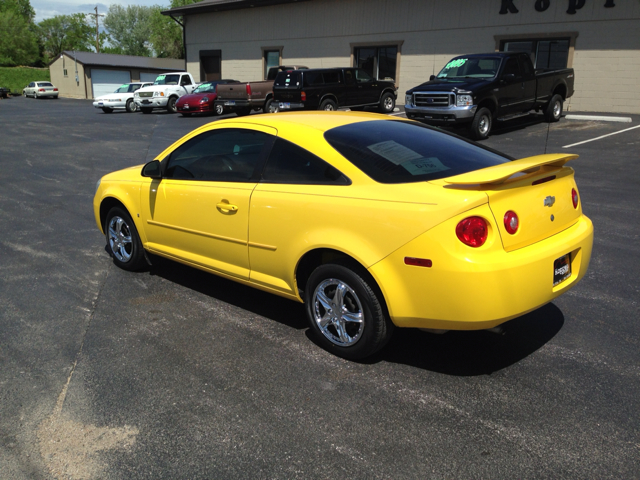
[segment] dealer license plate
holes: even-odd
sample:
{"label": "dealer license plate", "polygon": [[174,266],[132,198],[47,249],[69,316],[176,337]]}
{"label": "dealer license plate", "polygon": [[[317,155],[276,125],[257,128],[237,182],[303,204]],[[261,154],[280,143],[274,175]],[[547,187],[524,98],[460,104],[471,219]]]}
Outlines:
{"label": "dealer license plate", "polygon": [[290,102],[280,102],[279,104],[279,108],[282,109],[290,109]]}
{"label": "dealer license plate", "polygon": [[103,102],[98,102],[98,106],[102,107],[103,106]]}
{"label": "dealer license plate", "polygon": [[234,101],[225,101],[225,105],[230,106],[235,106],[236,102]]}
{"label": "dealer license plate", "polygon": [[555,260],[554,263],[553,286],[555,286],[561,283],[571,276],[571,261],[570,254],[567,254]]}
{"label": "dealer license plate", "polygon": [[149,100],[143,100],[142,103],[145,104],[149,104],[152,102]]}
{"label": "dealer license plate", "polygon": [[188,104],[185,104],[183,107],[183,109],[188,110],[190,108]]}

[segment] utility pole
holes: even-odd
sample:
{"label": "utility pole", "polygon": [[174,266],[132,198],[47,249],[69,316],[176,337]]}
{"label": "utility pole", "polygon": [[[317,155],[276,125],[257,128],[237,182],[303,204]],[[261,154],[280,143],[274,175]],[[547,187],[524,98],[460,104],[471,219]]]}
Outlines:
{"label": "utility pole", "polygon": [[96,6],[94,10],[95,10],[96,14],[86,14],[92,16],[96,17],[95,18],[96,24],[96,52],[98,53],[100,52],[99,47],[99,17],[103,17],[106,15],[102,14],[98,14],[98,6]]}

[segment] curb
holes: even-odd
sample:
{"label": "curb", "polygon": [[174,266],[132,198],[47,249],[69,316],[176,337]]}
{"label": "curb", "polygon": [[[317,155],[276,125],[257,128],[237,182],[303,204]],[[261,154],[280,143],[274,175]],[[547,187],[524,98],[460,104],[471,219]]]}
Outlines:
{"label": "curb", "polygon": [[627,117],[617,117],[607,116],[585,115],[578,115],[568,114],[564,117],[569,120],[577,120],[600,121],[605,121],[627,123],[631,123],[633,118]]}

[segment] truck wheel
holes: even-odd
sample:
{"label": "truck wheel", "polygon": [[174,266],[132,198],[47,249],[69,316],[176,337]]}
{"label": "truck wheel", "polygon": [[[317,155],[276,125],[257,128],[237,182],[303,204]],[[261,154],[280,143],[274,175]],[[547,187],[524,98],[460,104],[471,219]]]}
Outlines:
{"label": "truck wheel", "polygon": [[492,115],[489,109],[483,107],[477,111],[473,120],[470,127],[470,132],[472,139],[477,140],[486,139],[489,135],[492,125]]}
{"label": "truck wheel", "polygon": [[545,111],[545,115],[546,121],[550,123],[559,121],[561,117],[563,109],[563,100],[561,96],[556,94],[557,95],[553,95],[549,103],[546,107]]}
{"label": "truck wheel", "polygon": [[391,93],[385,93],[380,100],[379,111],[384,114],[388,114],[392,113],[395,107],[395,100]]}
{"label": "truck wheel", "polygon": [[325,99],[321,104],[319,108],[320,110],[329,111],[336,111],[337,109],[337,105],[334,101],[330,99]]}
{"label": "truck wheel", "polygon": [[128,99],[126,103],[126,107],[125,107],[127,112],[130,113],[136,112],[138,109],[138,107],[136,103],[131,99]]}
{"label": "truck wheel", "polygon": [[141,110],[143,114],[150,114],[152,112],[152,108],[145,107],[141,107]]}
{"label": "truck wheel", "polygon": [[177,111],[176,105],[177,98],[175,97],[171,97],[168,99],[167,106],[167,111],[170,113],[176,113]]}
{"label": "truck wheel", "polygon": [[273,113],[271,107],[272,103],[273,105],[273,100],[272,98],[268,98],[265,102],[263,108],[263,113]]}

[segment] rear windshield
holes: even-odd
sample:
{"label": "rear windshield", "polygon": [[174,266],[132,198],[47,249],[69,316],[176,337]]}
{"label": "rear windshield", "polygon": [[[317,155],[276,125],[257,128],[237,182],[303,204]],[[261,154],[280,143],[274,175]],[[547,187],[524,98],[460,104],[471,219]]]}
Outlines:
{"label": "rear windshield", "polygon": [[43,87],[52,87],[53,85],[51,83],[47,82],[40,82],[39,81],[38,86]]}
{"label": "rear windshield", "polygon": [[346,158],[375,181],[382,183],[409,183],[434,180],[448,177],[508,162],[512,158],[457,136],[421,124],[396,120],[377,120],[351,124],[328,130],[324,135],[327,142]]}
{"label": "rear windshield", "polygon": [[300,88],[301,84],[301,73],[298,71],[285,71],[279,73],[276,78],[274,82],[274,86],[296,88]]}

